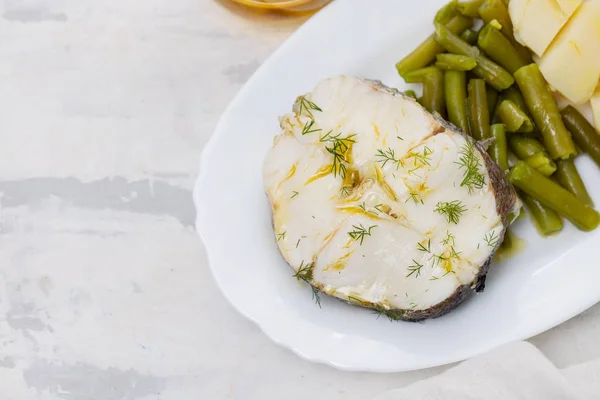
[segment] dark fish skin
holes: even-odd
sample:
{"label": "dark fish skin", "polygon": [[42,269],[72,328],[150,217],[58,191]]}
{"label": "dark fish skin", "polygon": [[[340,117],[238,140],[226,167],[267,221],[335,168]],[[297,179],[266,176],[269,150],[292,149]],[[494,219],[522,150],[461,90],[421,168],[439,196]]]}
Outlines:
{"label": "dark fish skin", "polygon": [[[388,93],[394,96],[400,96],[419,105],[425,113],[431,116],[439,125],[433,129],[432,136],[447,131],[451,131],[461,135],[471,142],[484,159],[485,165],[496,201],[496,210],[505,228],[500,234],[498,243],[492,254],[481,266],[479,272],[471,282],[457,288],[454,293],[441,302],[425,310],[391,309],[385,311],[392,312],[400,320],[412,322],[418,322],[428,319],[441,317],[453,310],[468,299],[474,294],[484,291],[486,277],[495,254],[503,242],[510,219],[510,215],[514,210],[518,198],[516,192],[503,171],[488,155],[483,145],[464,133],[462,130],[436,114],[432,114],[418,104],[416,100],[394,88],[387,87],[381,81],[364,79],[365,82],[369,82],[375,89]],[[376,310],[382,312],[381,308],[358,302],[349,301],[346,303]],[[323,290],[319,283],[313,281],[310,285],[319,290]]]}

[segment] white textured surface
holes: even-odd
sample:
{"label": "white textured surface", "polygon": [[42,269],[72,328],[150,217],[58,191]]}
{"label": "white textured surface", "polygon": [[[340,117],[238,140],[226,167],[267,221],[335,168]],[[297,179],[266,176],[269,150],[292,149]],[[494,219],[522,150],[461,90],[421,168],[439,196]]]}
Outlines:
{"label": "white textured surface", "polygon": [[[271,343],[255,326],[238,315],[223,300],[211,278],[202,246],[193,231],[194,212],[190,195],[200,152],[210,135],[221,112],[252,72],[305,19],[251,14],[212,0],[104,0],[0,0],[0,313],[0,399],[20,400],[279,399],[362,399],[437,373],[442,369],[400,374],[356,374],[336,371],[328,367],[310,364]],[[533,340],[560,367],[600,356],[600,306]]]}

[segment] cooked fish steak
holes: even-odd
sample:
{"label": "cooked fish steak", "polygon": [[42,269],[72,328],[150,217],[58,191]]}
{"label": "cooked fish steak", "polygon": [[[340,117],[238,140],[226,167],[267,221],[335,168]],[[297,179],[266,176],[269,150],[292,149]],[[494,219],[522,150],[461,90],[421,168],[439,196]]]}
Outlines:
{"label": "cooked fish steak", "polygon": [[299,277],[320,291],[357,305],[376,309],[406,320],[418,320],[439,316],[451,310],[476,291],[482,290],[489,263],[503,239],[506,229],[520,207],[515,192],[497,165],[492,162],[479,145],[463,135],[457,128],[430,114],[411,98],[378,82],[343,76],[339,76],[320,82],[312,92],[298,98],[291,112],[280,119],[281,130],[264,162],[264,184],[272,207],[275,236],[280,252]]}

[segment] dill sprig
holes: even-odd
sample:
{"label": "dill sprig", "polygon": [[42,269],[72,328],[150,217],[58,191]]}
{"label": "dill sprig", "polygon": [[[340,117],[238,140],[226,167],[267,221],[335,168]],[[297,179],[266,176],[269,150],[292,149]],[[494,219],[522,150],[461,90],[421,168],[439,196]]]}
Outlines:
{"label": "dill sprig", "polygon": [[383,308],[379,308],[374,311],[378,315],[377,319],[378,318],[383,315],[387,317],[390,321],[396,321],[401,320],[405,313],[403,311],[399,310],[390,310]]}
{"label": "dill sprig", "polygon": [[440,264],[444,261],[448,260],[447,256],[446,258],[443,253],[439,254],[433,254],[430,260],[433,260],[433,264],[434,266],[440,263]]}
{"label": "dill sprig", "polygon": [[440,277],[432,276],[433,277],[428,280],[433,281],[438,280],[445,277],[446,276],[451,273],[455,273],[452,271],[446,271],[446,273]]}
{"label": "dill sprig", "polygon": [[376,161],[382,163],[382,169],[389,162],[395,163],[397,169],[401,166],[403,167],[404,165],[401,159],[397,158],[396,159],[394,148],[393,150],[390,146],[387,150],[378,149],[376,155],[377,158],[378,156],[380,159]]}
{"label": "dill sprig", "polygon": [[430,253],[431,251],[431,241],[429,238],[426,248],[422,243],[418,243],[417,246],[417,250],[424,252]]}
{"label": "dill sprig", "polygon": [[306,266],[303,260],[297,271],[293,276],[297,279],[301,280],[310,285],[312,292],[312,296],[316,303],[321,307],[320,297],[319,294],[319,290],[311,284],[313,277],[314,263],[307,263]]}
{"label": "dill sprig", "polygon": [[481,162],[479,158],[475,152],[475,148],[471,142],[467,142],[461,149],[459,161],[454,162],[459,165],[459,168],[464,169],[463,179],[460,185],[461,187],[466,186],[470,194],[476,189],[481,189],[485,184],[485,176],[480,172]]}
{"label": "dill sprig", "polygon": [[417,261],[413,259],[412,262],[413,260],[414,265],[410,265],[408,268],[409,273],[405,276],[407,277],[411,277],[409,276],[415,275],[415,279],[419,277],[421,273],[421,269],[423,268],[423,264],[418,263]]}
{"label": "dill sprig", "polygon": [[416,175],[416,171],[420,169],[422,167],[415,167],[413,168],[409,170],[408,169],[408,174],[411,175],[418,177],[420,177],[417,173]]}
{"label": "dill sprig", "polygon": [[500,238],[496,231],[492,231],[491,233],[487,234],[484,236],[484,240],[489,247],[495,247],[498,245]]}
{"label": "dill sprig", "polygon": [[283,232],[279,234],[277,234],[277,242],[279,242],[281,240],[285,239],[286,233],[286,231]]}
{"label": "dill sprig", "polygon": [[306,263],[306,266],[304,261],[302,261],[297,271],[293,276],[299,280],[305,281],[305,282],[310,284],[313,278],[313,275],[314,263]]}
{"label": "dill sprig", "polygon": [[373,303],[363,300],[357,297],[353,296],[349,295],[351,296],[348,296],[348,300],[358,303],[365,307],[368,307],[373,306]]}
{"label": "dill sprig", "polygon": [[298,115],[302,115],[302,112],[305,111],[310,117],[314,119],[314,117],[312,113],[312,111],[317,111],[322,112],[322,109],[319,107],[313,102],[309,100],[304,96],[300,96],[299,101],[300,99],[300,105]]}
{"label": "dill sprig", "polygon": [[450,253],[449,258],[452,259],[459,259],[460,257],[461,252],[457,252],[454,247],[455,246],[450,246]]}
{"label": "dill sprig", "polygon": [[356,142],[354,138],[356,135],[352,134],[345,137],[341,137],[341,132],[334,136],[332,129],[319,140],[324,143],[330,143],[330,146],[326,146],[326,150],[333,156],[334,160],[331,169],[334,175],[335,176],[339,175],[343,178],[345,178],[347,169],[345,164],[348,163],[347,154],[350,148],[351,144]]}
{"label": "dill sprig", "polygon": [[319,132],[323,130],[319,128],[313,129],[312,128],[315,123],[314,119],[309,120],[304,126],[302,130],[302,135],[305,135],[310,133]]}
{"label": "dill sprig", "polygon": [[439,213],[445,215],[448,222],[451,223],[458,224],[460,218],[463,213],[467,210],[460,200],[455,200],[450,202],[438,202],[434,211]]}
{"label": "dill sprig", "polygon": [[292,198],[296,197],[299,193],[298,191],[292,191],[293,195],[290,197]]}
{"label": "dill sprig", "polygon": [[377,225],[373,225],[368,228],[369,229],[365,228],[362,224],[357,225],[359,226],[353,225],[354,230],[347,233],[353,240],[361,242],[360,243],[362,246],[365,236],[371,236],[371,230],[376,227],[377,227]]}
{"label": "dill sprig", "polygon": [[442,244],[445,245],[451,244],[454,245],[455,243],[455,236],[448,231],[446,233],[446,237],[442,240]]}
{"label": "dill sprig", "polygon": [[413,167],[419,167],[430,166],[431,155],[433,152],[428,146],[424,146],[422,153],[418,152],[411,152],[405,157],[408,159],[413,157]]}
{"label": "dill sprig", "polygon": [[352,187],[347,186],[343,186],[340,192],[340,196],[343,197],[347,196],[349,195],[351,190],[352,190]]}
{"label": "dill sprig", "polygon": [[418,193],[411,193],[413,192],[409,193],[409,197],[405,200],[405,203],[409,201],[410,200],[412,200],[414,204],[418,205],[420,202],[420,204],[424,204],[424,202],[422,198],[420,197]]}

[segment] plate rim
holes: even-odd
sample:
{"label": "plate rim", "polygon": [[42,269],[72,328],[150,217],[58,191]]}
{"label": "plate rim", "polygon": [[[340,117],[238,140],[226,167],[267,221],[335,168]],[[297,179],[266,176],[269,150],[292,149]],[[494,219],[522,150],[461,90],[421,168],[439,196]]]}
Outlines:
{"label": "plate rim", "polygon": [[[224,128],[230,118],[236,114],[232,112],[243,99],[253,85],[287,46],[291,42],[315,25],[323,16],[333,12],[345,0],[339,0],[328,4],[302,25],[277,47],[246,82],[230,102],[221,115],[209,139],[201,152],[199,163],[199,173],[195,181],[192,194],[196,212],[195,229],[204,246],[210,272],[219,290],[228,303],[241,315],[255,324],[266,337],[279,346],[288,349],[302,359],[311,362],[326,365],[342,371],[386,373],[412,371],[442,366],[462,361],[481,354],[482,350],[468,351],[458,357],[446,357],[433,361],[424,360],[409,367],[378,368],[374,367],[367,368],[342,364],[303,351],[284,337],[276,335],[263,323],[249,312],[237,304],[226,291],[214,267],[214,257],[213,250],[207,245],[206,232],[202,225],[203,202],[200,189],[202,185],[208,178],[208,162],[214,152],[214,147],[225,132]],[[487,351],[503,344],[528,339],[555,327],[581,313],[600,302],[600,293],[596,298],[580,305],[575,312],[565,314],[561,313],[555,313],[554,318],[546,320],[546,324],[541,324],[535,329],[520,330],[508,338],[491,342]]]}

